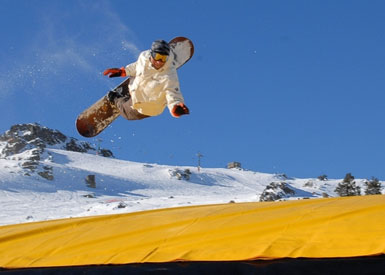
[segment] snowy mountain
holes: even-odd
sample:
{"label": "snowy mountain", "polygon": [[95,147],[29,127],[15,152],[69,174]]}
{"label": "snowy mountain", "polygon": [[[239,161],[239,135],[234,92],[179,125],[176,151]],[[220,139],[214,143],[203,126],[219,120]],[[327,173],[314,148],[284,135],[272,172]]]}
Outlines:
{"label": "snowy mountain", "polygon": [[[0,225],[64,218],[138,211],[161,208],[203,204],[228,203],[290,199],[317,198],[336,196],[335,189],[342,179],[312,178],[308,179],[290,178],[284,175],[268,174],[240,169],[210,168],[182,167],[177,167],[154,164],[138,163],[115,159],[109,149],[96,148],[92,144],[69,137],[56,130],[49,129],[38,124],[22,124],[13,126],[0,137],[0,206],[2,210],[0,214]],[[354,179],[356,185],[363,191],[368,180],[364,179]]]}
{"label": "snowy mountain", "polygon": [[[85,153],[96,152],[98,151],[92,145],[87,142],[80,142],[73,138],[69,138],[60,132],[56,130],[49,129],[38,124],[21,124],[10,127],[12,128],[0,136],[0,158],[19,161],[19,166],[23,168],[24,175],[30,176],[33,172],[49,180],[53,180],[52,167],[49,163],[52,158],[52,156],[49,150],[53,148]],[[98,152],[102,155],[108,157],[112,157],[113,155],[111,151],[104,149],[100,149]]]}

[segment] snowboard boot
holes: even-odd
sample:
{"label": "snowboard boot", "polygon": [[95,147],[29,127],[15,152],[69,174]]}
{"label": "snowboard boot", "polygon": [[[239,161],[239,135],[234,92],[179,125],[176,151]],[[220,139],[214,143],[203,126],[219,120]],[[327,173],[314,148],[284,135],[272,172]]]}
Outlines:
{"label": "snowboard boot", "polygon": [[124,97],[128,99],[126,100],[125,98],[125,101],[129,100],[130,96],[130,95],[127,88],[127,90],[120,87],[120,88],[113,90],[109,91],[107,95],[107,99],[108,99],[110,103],[115,104],[115,101],[116,99]]}

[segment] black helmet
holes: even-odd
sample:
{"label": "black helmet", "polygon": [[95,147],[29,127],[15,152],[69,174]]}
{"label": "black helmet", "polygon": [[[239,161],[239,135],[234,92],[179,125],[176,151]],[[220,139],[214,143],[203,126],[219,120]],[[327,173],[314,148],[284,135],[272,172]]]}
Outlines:
{"label": "black helmet", "polygon": [[170,47],[168,43],[166,41],[162,40],[157,40],[152,43],[151,50],[152,53],[158,53],[164,55],[169,55],[170,53]]}

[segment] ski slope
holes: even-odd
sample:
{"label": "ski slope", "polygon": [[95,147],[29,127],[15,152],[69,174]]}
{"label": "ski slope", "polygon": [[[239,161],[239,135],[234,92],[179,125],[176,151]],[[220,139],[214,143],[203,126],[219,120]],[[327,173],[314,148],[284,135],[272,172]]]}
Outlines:
{"label": "ski slope", "polygon": [[[320,198],[326,194],[330,196],[335,196],[334,189],[341,180],[329,180],[286,178],[282,175],[267,174],[239,169],[211,168],[201,168],[199,172],[196,167],[177,167],[154,164],[139,163],[104,157],[88,153],[81,153],[51,148],[47,148],[46,153],[51,157],[41,160],[52,166],[54,180],[47,180],[35,174],[26,175],[19,163],[21,156],[13,157],[0,160],[0,225],[15,224],[36,221],[86,216],[123,213],[153,209],[194,205],[259,201],[259,197],[268,184],[272,182],[285,182],[296,193],[285,199]],[[88,185],[84,179],[89,175],[95,175],[95,186]],[[357,184],[363,189],[363,180],[356,180]],[[186,174],[187,169],[190,173]]]}

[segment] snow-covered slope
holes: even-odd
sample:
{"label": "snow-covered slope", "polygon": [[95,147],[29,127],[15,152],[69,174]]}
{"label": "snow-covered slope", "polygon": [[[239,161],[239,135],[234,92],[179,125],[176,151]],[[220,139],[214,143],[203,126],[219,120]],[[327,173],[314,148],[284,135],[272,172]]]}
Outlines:
{"label": "snow-covered slope", "polygon": [[[0,219],[0,225],[64,218],[128,212],[161,208],[204,204],[245,202],[276,199],[320,198],[324,196],[336,196],[334,189],[342,180],[328,180],[288,178],[283,175],[275,175],[237,169],[213,168],[201,168],[199,172],[196,167],[176,167],[154,164],[137,163],[97,155],[92,146],[81,144],[90,150],[68,151],[68,147],[62,145],[69,140],[74,144],[78,142],[64,136],[55,144],[40,146],[39,154],[33,153],[36,148],[27,142],[22,149],[6,154],[4,148],[10,148],[10,137],[7,141],[3,135],[0,144]],[[357,185],[364,189],[364,180],[355,179]],[[33,155],[34,166],[25,165],[26,160],[30,160]],[[17,136],[26,137],[26,132],[19,132]]]}

